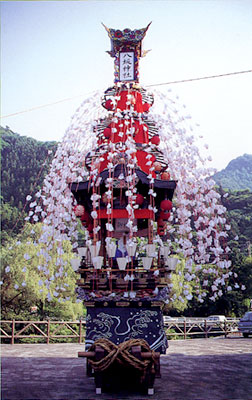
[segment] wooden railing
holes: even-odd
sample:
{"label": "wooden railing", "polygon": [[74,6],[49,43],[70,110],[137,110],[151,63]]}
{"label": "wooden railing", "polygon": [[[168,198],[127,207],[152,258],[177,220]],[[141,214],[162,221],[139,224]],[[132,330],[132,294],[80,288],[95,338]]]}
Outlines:
{"label": "wooden railing", "polygon": [[28,321],[8,320],[0,321],[1,324],[0,329],[1,334],[0,337],[2,342],[6,342],[6,339],[9,339],[11,344],[23,341],[19,339],[30,339],[30,344],[32,339],[41,339],[48,344],[51,342],[55,342],[59,339],[75,339],[79,343],[84,343],[85,327],[85,321],[81,320],[75,321],[56,321],[52,320],[38,321]]}
{"label": "wooden railing", "polygon": [[[44,342],[48,344],[60,341],[69,342],[69,339],[81,344],[85,341],[85,320],[71,321],[56,321],[52,320],[36,321],[2,320],[0,323],[0,336],[2,343],[23,343],[29,341],[29,343],[33,343]],[[165,331],[168,339],[181,338],[185,339],[195,337],[201,337],[208,338],[215,335],[222,335],[226,337],[230,333],[234,334],[238,333],[238,325],[239,319],[227,319],[224,323],[214,322],[209,323],[208,319],[198,318],[177,318],[164,321]]]}
{"label": "wooden railing", "polygon": [[202,318],[175,318],[173,319],[164,321],[166,335],[168,338],[179,337],[177,338],[183,337],[185,339],[195,337],[201,337],[208,338],[211,336],[222,335],[226,337],[229,334],[239,334],[238,325],[239,319],[233,318],[227,318],[224,322],[212,321]]}

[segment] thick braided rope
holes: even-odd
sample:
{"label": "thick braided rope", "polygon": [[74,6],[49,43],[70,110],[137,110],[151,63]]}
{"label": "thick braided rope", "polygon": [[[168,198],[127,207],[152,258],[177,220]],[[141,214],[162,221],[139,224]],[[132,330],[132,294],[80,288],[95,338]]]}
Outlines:
{"label": "thick braided rope", "polygon": [[[96,361],[89,359],[89,362],[93,369],[97,371],[103,371],[107,369],[115,360],[119,363],[123,365],[129,365],[136,369],[137,369],[145,375],[146,370],[149,365],[152,365],[152,369],[156,361],[155,356],[155,352],[151,350],[149,344],[143,339],[131,339],[122,343],[117,346],[109,340],[104,338],[96,340],[89,350],[90,351],[94,351],[96,346],[100,346],[102,348],[108,353],[103,359]],[[141,346],[142,350],[149,352],[152,354],[151,358],[143,360],[140,360],[128,351],[133,347],[131,346]]]}

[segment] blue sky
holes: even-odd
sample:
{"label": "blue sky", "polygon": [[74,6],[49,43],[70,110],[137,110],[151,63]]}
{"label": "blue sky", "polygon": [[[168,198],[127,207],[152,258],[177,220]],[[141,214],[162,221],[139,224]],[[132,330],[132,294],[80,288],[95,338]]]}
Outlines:
{"label": "blue sky", "polygon": [[[151,25],[144,41],[144,49],[152,49],[145,58],[141,59],[140,70],[140,83],[144,85],[252,69],[252,2],[248,0],[204,0],[192,1],[188,0],[102,1],[1,1],[1,50],[2,54],[1,73],[2,86],[1,95],[1,115],[6,115],[68,98],[73,99],[33,111],[2,119],[1,126],[7,125],[13,130],[23,135],[30,136],[40,140],[60,140],[69,124],[71,116],[88,93],[98,89],[105,89],[113,83],[113,60],[104,52],[110,49],[110,42],[101,22],[109,27],[122,29],[127,27],[132,29],[145,27],[152,20]],[[200,124],[200,130],[213,158],[212,166],[218,169],[224,168],[231,159],[246,153],[252,153],[252,115],[251,110],[252,72],[235,76],[167,86],[187,107],[187,113],[191,114],[194,122]]]}

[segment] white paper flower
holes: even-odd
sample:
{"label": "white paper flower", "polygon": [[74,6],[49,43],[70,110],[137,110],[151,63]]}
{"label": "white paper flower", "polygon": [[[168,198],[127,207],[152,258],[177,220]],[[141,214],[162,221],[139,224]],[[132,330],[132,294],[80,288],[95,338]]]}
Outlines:
{"label": "white paper flower", "polygon": [[108,230],[110,232],[114,231],[114,228],[112,224],[110,223],[106,223],[106,230]]}
{"label": "white paper flower", "polygon": [[97,219],[98,215],[96,211],[92,211],[91,214],[91,216],[93,219]]}

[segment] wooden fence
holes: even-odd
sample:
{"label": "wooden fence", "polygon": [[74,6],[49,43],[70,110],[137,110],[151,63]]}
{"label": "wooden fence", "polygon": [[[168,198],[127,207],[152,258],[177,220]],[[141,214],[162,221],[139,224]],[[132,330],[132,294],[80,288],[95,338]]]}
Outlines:
{"label": "wooden fence", "polygon": [[[78,343],[84,343],[85,339],[85,320],[71,321],[56,321],[52,320],[40,321],[29,321],[3,320],[0,323],[0,337],[2,343],[12,343],[10,344],[26,342],[33,343],[44,342],[48,344],[59,341],[69,342],[69,339],[73,340]],[[230,333],[234,334],[238,333],[238,319],[227,319],[224,323],[214,322],[210,323],[207,319],[197,318],[177,318],[169,320],[164,319],[165,331],[168,339],[181,338],[185,339],[195,337],[201,337],[208,338],[211,336],[222,335],[226,337]]]}
{"label": "wooden fence", "polygon": [[[29,339],[29,343],[31,343],[32,339],[41,339],[48,344],[56,341],[60,339],[67,339],[65,340],[67,343],[68,339],[75,339],[79,343],[83,343],[85,334],[85,321],[80,320],[76,321],[55,321],[51,320],[41,321],[29,321],[5,320],[0,322],[1,323],[0,330],[1,334],[0,337],[2,342],[6,342],[6,339],[9,339],[10,343],[13,344],[22,341],[21,339]],[[38,340],[34,341],[38,343]]]}
{"label": "wooden fence", "polygon": [[200,337],[208,338],[211,336],[219,336],[223,335],[225,338],[229,334],[239,334],[238,325],[239,319],[233,318],[229,318],[222,322],[214,321],[210,321],[206,319],[200,318],[176,318],[164,321],[166,336],[171,339],[174,337],[181,338],[185,339],[195,337],[199,338]]}

